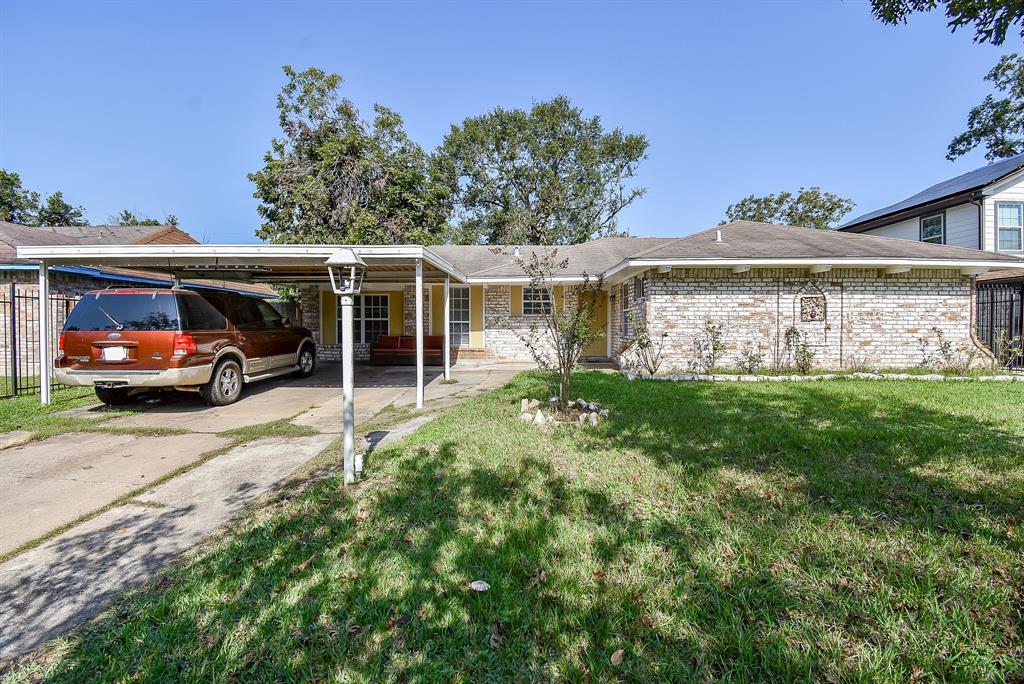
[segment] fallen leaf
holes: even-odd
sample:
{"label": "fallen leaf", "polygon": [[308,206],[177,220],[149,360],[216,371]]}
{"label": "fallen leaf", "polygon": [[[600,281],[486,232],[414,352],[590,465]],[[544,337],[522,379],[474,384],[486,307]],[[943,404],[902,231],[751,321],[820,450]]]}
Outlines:
{"label": "fallen leaf", "polygon": [[594,580],[600,582],[604,581],[605,575],[605,571],[601,569],[593,571],[592,576]]}
{"label": "fallen leaf", "polygon": [[610,660],[612,665],[617,667],[623,662],[624,654],[624,649],[619,649],[613,653]]}
{"label": "fallen leaf", "polygon": [[546,581],[547,577],[546,572],[538,568],[532,577],[528,585],[528,589],[535,587]]}
{"label": "fallen leaf", "polygon": [[308,569],[317,556],[314,554],[307,559],[296,567],[293,572],[293,574],[298,574],[303,572]]}
{"label": "fallen leaf", "polygon": [[360,508],[357,510],[356,517],[356,522],[362,522],[367,519],[369,514],[366,510]]}
{"label": "fallen leaf", "polygon": [[387,627],[389,630],[402,627],[412,619],[412,615],[410,613],[406,612],[398,617],[393,617],[388,620]]}
{"label": "fallen leaf", "polygon": [[480,580],[475,580],[470,583],[470,587],[473,591],[480,592],[485,592],[490,589],[490,585],[486,581]]}
{"label": "fallen leaf", "polygon": [[504,627],[499,621],[491,625],[490,643],[490,647],[495,650],[502,648]]}

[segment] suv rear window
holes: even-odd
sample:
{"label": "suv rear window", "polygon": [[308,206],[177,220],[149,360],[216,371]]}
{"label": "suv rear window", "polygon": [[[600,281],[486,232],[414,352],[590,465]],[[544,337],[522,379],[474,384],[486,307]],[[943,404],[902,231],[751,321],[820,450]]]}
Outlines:
{"label": "suv rear window", "polygon": [[105,293],[87,295],[80,300],[70,314],[64,327],[65,331],[179,331],[179,317],[174,295],[169,293],[135,294]]}

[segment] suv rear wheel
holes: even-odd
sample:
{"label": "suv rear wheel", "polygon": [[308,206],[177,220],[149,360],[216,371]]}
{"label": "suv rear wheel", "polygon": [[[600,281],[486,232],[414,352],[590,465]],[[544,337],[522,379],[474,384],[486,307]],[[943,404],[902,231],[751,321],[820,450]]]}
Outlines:
{"label": "suv rear wheel", "polygon": [[200,394],[207,403],[213,406],[221,406],[233,403],[240,397],[243,383],[243,378],[240,366],[235,360],[227,359],[222,361],[216,366],[209,382],[200,387]]}
{"label": "suv rear wheel", "polygon": [[312,375],[315,369],[315,352],[312,344],[306,344],[299,350],[298,363],[298,370],[293,373],[294,377],[304,378]]}
{"label": "suv rear wheel", "polygon": [[124,405],[131,402],[131,397],[127,388],[94,387],[95,392],[99,400],[106,404],[114,406]]}

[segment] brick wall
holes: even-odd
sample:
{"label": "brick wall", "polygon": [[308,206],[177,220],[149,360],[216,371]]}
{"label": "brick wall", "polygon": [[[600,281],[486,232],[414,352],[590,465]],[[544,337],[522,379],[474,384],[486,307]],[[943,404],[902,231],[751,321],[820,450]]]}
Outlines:
{"label": "brick wall", "polygon": [[[784,336],[787,329],[794,326],[813,349],[815,367],[833,369],[866,366],[882,368],[911,367],[922,363],[922,337],[935,349],[934,327],[939,329],[954,346],[971,345],[971,279],[950,271],[926,270],[883,276],[874,269],[836,269],[820,276],[810,276],[803,270],[754,270],[736,275],[729,269],[676,269],[664,275],[649,271],[646,301],[630,303],[647,309],[652,337],[667,332],[664,370],[688,370],[696,359],[694,344],[707,320],[722,326],[725,349],[721,366],[736,366],[745,348],[760,351],[769,365],[774,354],[785,354]],[[619,296],[613,309],[613,349],[622,350],[618,336]]]}

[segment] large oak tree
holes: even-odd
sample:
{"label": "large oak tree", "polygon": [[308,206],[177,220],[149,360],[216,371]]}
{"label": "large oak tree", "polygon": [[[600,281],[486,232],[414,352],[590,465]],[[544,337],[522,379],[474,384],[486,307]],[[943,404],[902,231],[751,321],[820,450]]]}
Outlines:
{"label": "large oak tree", "polygon": [[854,201],[829,192],[822,191],[819,187],[802,188],[796,193],[784,192],[762,196],[750,195],[729,206],[725,212],[727,221],[746,220],[767,223],[808,227],[825,230],[834,228],[839,222],[855,205]]}
{"label": "large oak tree", "polygon": [[273,139],[262,169],[248,176],[256,185],[255,195],[263,222],[256,236],[275,243],[331,243],[354,244],[431,243],[441,239],[447,214],[444,192],[434,191],[428,171],[428,158],[423,149],[407,137],[399,114],[376,104],[372,123],[363,120],[353,103],[340,96],[342,77],[314,68],[299,72],[287,66],[283,68],[288,80],[276,100],[282,137]]}
{"label": "large oak tree", "polygon": [[606,131],[599,117],[587,117],[564,96],[534,104],[530,110],[498,108],[453,126],[434,155],[434,175],[448,187],[455,209],[453,240],[466,243],[503,244],[519,243],[552,245],[580,243],[597,236],[615,234],[618,214],[644,193],[644,188],[630,186],[640,161],[646,157],[648,142],[644,135],[624,133],[621,129]]}

